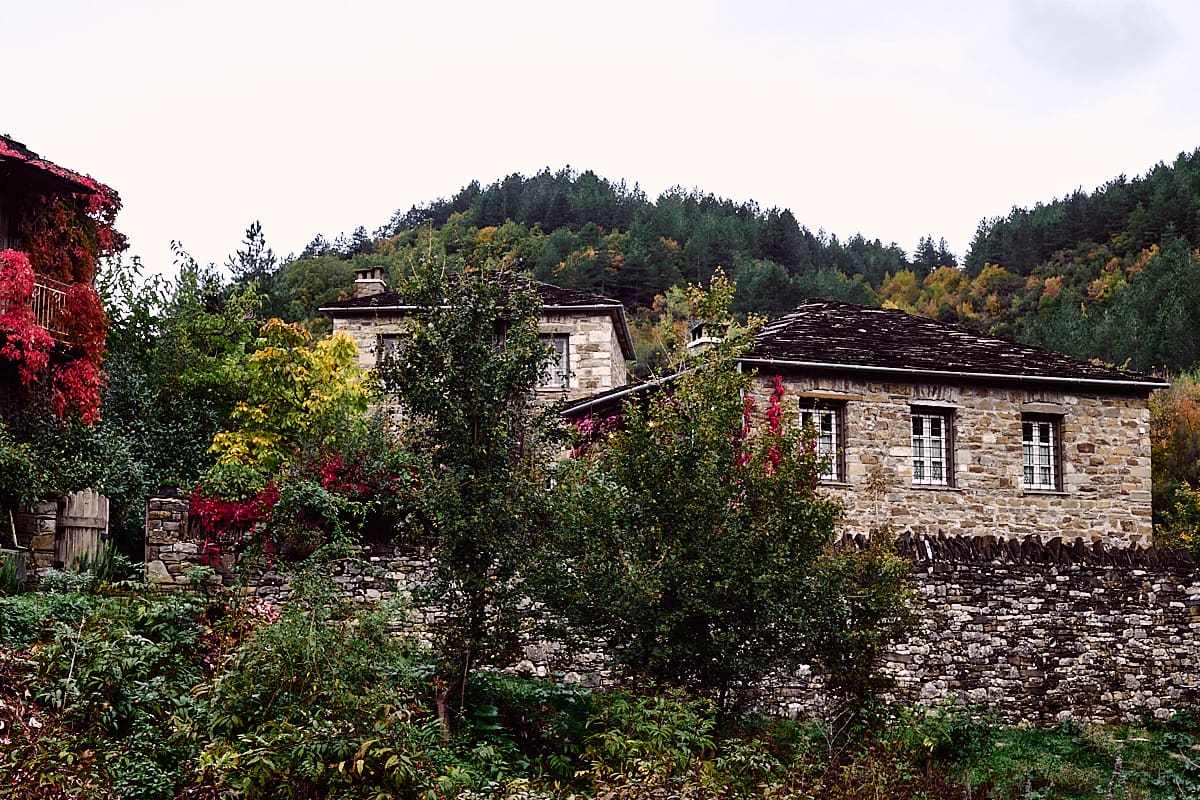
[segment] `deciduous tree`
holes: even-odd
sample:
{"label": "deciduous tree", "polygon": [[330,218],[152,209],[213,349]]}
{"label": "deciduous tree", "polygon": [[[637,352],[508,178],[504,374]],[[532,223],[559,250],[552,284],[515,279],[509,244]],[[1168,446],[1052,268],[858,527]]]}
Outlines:
{"label": "deciduous tree", "polygon": [[547,416],[530,405],[530,395],[550,354],[538,337],[540,298],[530,285],[490,263],[448,275],[440,262],[421,264],[397,290],[415,307],[396,356],[380,368],[382,386],[399,401],[407,418],[403,431],[406,443],[422,464],[416,532],[432,545],[436,570],[425,596],[445,614],[434,630],[438,660],[439,711],[447,731],[471,670],[478,663],[498,663],[514,654],[532,539],[546,524],[546,486],[550,460]]}
{"label": "deciduous tree", "polygon": [[[851,568],[830,549],[840,508],[817,489],[821,465],[809,432],[784,423],[779,405],[785,388],[778,378],[766,409],[756,409],[749,395],[754,377],[738,369],[737,357],[746,340],[718,316],[716,326],[730,333],[703,361],[676,375],[665,393],[625,405],[620,419],[585,421],[586,455],[565,464],[558,478],[557,518],[550,553],[541,560],[549,569],[542,599],[568,621],[579,642],[599,644],[625,676],[684,686],[713,698],[727,711],[744,707],[766,676],[817,659],[816,643],[826,644],[843,624],[841,635],[853,637],[881,631],[885,641],[897,631],[880,628],[878,615],[833,612],[868,579],[879,581],[873,592],[884,600],[883,613],[898,613],[905,603],[898,570],[876,572]],[[844,649],[847,662],[861,663],[863,654]]]}
{"label": "deciduous tree", "polygon": [[305,447],[330,447],[365,426],[367,406],[375,394],[364,372],[357,367],[357,350],[352,339],[342,331],[312,344],[304,327],[272,318],[262,325],[257,349],[246,362],[244,375],[240,376],[243,398],[232,411],[232,428],[215,435],[212,446],[220,465],[239,464],[266,476]]}

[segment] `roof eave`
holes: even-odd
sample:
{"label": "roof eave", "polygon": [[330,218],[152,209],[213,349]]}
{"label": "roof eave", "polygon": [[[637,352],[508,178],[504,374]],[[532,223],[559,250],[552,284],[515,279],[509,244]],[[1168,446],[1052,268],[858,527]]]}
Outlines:
{"label": "roof eave", "polygon": [[781,366],[795,368],[833,370],[891,375],[950,378],[994,382],[1008,382],[1119,388],[1148,392],[1171,387],[1169,382],[1150,380],[1131,380],[1032,375],[1018,375],[950,370],[936,370],[916,368],[886,367],[826,362],[818,362],[756,357],[742,357],[740,361],[747,364]]}
{"label": "roof eave", "polygon": [[398,311],[413,310],[417,306],[387,305],[364,305],[360,306],[324,306],[317,308],[320,313],[350,313],[363,312],[386,311]]}
{"label": "roof eave", "polygon": [[691,371],[690,369],[628,386],[618,391],[606,394],[601,397],[578,401],[561,410],[559,416],[569,419],[596,408],[608,406],[641,392],[666,385],[678,379],[681,375]]}
{"label": "roof eave", "polygon": [[[321,312],[341,312],[390,311],[409,311],[416,310],[425,306],[409,304],[368,305],[342,306],[322,306],[317,309]],[[623,307],[618,304],[566,305],[544,304],[542,310],[569,312],[574,311],[601,311],[609,313],[619,310],[623,311]]]}

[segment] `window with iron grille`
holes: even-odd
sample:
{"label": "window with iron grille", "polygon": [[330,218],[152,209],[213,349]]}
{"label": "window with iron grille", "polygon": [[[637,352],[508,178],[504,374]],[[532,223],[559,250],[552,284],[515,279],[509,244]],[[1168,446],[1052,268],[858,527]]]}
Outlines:
{"label": "window with iron grille", "polygon": [[569,334],[540,334],[539,338],[543,345],[552,348],[553,352],[539,381],[537,388],[542,390],[551,389],[566,389],[569,385]]}
{"label": "window with iron grille", "polygon": [[952,415],[947,411],[931,409],[914,409],[911,418],[912,426],[911,449],[913,480],[914,485],[951,486],[952,465],[950,456],[952,423]]}
{"label": "window with iron grille", "polygon": [[805,405],[803,400],[800,412],[802,425],[815,436],[816,452],[825,462],[819,478],[824,481],[844,481],[844,472],[842,460],[843,407],[839,404],[834,404],[823,402],[811,402]]}
{"label": "window with iron grille", "polygon": [[388,361],[398,358],[401,353],[402,347],[402,337],[398,334],[382,334],[377,337],[376,358],[377,365],[381,365]]}
{"label": "window with iron grille", "polygon": [[1037,490],[1058,490],[1061,486],[1060,478],[1058,420],[1052,417],[1042,416],[1022,415],[1022,446],[1023,488]]}

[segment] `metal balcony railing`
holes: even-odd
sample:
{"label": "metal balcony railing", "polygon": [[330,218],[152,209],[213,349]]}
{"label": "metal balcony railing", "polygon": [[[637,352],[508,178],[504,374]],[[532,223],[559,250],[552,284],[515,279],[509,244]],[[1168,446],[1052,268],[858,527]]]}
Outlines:
{"label": "metal balcony railing", "polygon": [[[68,284],[43,276],[37,276],[30,303],[32,307],[36,324],[44,328],[61,342],[69,344],[69,336],[66,330],[65,321]],[[0,313],[6,311],[6,304],[0,302]]]}
{"label": "metal balcony railing", "polygon": [[65,328],[65,310],[68,285],[50,278],[40,276],[35,279],[35,286],[32,301],[36,323],[47,330],[60,340],[65,340],[67,334]]}

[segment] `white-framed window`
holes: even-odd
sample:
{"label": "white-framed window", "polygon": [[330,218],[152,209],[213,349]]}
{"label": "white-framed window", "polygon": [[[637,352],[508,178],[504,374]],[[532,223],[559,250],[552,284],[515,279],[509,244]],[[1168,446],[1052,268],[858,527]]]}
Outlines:
{"label": "white-framed window", "polygon": [[844,477],[842,458],[843,446],[843,405],[825,402],[801,400],[800,423],[815,436],[816,452],[825,462],[819,478],[824,481],[842,481]]}
{"label": "white-framed window", "polygon": [[539,334],[539,340],[553,351],[538,384],[537,388],[542,390],[567,389],[569,385],[569,334]]}
{"label": "white-framed window", "polygon": [[1022,415],[1022,464],[1023,470],[1022,485],[1024,489],[1057,491],[1062,486],[1060,481],[1058,420],[1052,416]]}
{"label": "white-framed window", "polygon": [[911,454],[914,485],[943,486],[951,485],[952,466],[950,457],[951,449],[952,414],[948,411],[940,409],[914,408],[911,417],[912,428]]}

